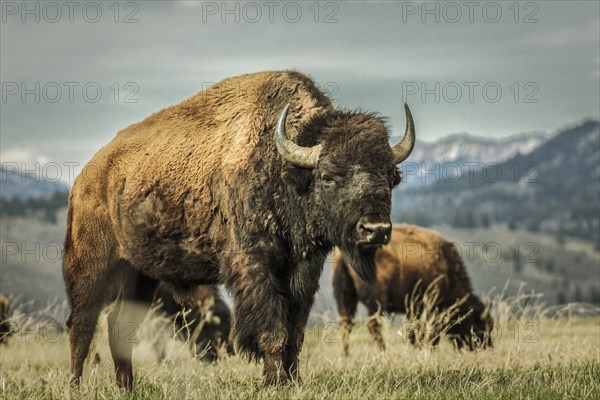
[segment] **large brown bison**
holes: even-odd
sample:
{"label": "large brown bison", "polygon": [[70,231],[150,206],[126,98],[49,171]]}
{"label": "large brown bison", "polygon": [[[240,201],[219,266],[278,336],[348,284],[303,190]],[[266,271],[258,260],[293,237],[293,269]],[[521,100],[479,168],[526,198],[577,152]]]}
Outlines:
{"label": "large brown bison", "polygon": [[[339,254],[334,255],[333,289],[338,311],[344,351],[348,355],[348,341],[357,307],[359,301],[365,305],[370,316],[367,324],[369,331],[381,349],[385,349],[379,320],[376,316],[378,312],[406,313],[409,321],[416,321],[423,306],[423,294],[429,286],[429,293],[436,293],[437,297],[424,300],[435,302],[432,308],[442,312],[454,308],[455,303],[459,305],[454,313],[448,312],[451,319],[447,333],[457,347],[462,348],[464,344],[472,351],[479,343],[484,347],[491,346],[491,333],[493,322],[488,309],[472,291],[470,280],[455,245],[442,237],[435,231],[411,225],[394,225],[390,244],[383,247],[376,252],[377,276],[373,284],[366,283],[349,267],[345,257]],[[413,332],[410,339],[413,344],[416,339]],[[440,339],[438,335],[434,344]]]}
{"label": "large brown bison", "polygon": [[0,294],[0,344],[6,344],[11,333],[12,332],[10,323],[11,309],[9,300],[4,295]]}
{"label": "large brown bison", "polygon": [[203,361],[213,362],[218,359],[221,347],[224,347],[229,354],[233,354],[233,349],[228,341],[231,325],[230,309],[216,289],[210,286],[202,285],[197,287],[192,297],[194,302],[190,308],[184,307],[175,300],[172,287],[162,282],[158,287],[155,301],[161,302],[161,308],[174,323],[176,328],[189,343],[198,358]]}
{"label": "large brown bison", "polygon": [[390,147],[386,122],[375,114],[334,109],[331,102],[307,76],[294,71],[257,73],[226,79],[172,107],[163,110],[123,130],[87,164],[77,178],[70,193],[63,269],[71,312],[69,317],[72,383],[78,383],[102,304],[119,299],[108,319],[110,344],[119,387],[132,387],[131,343],[114,325],[138,323],[143,315],[133,312],[132,302],[151,299],[158,281],[163,280],[173,286],[182,301],[199,285],[225,283],[235,302],[231,335],[239,351],[251,359],[263,359],[265,384],[273,384],[299,378],[298,357],[304,339],[304,330],[326,256],[336,246],[341,249],[363,279],[372,280],[375,275],[374,251],[390,240],[391,189],[401,181],[396,165],[408,157],[415,142],[414,123],[406,106],[406,134],[399,144]]}

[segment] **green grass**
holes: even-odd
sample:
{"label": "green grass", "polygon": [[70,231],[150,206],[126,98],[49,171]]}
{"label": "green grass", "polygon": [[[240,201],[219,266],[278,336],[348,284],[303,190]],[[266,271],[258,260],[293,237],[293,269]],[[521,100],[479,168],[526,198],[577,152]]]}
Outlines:
{"label": "green grass", "polygon": [[63,334],[51,342],[34,335],[15,335],[8,345],[1,348],[0,361],[0,397],[7,399],[206,399],[225,398],[240,399],[317,398],[424,398],[428,399],[473,398],[519,399],[524,398],[553,398],[600,399],[600,318],[566,318],[552,319],[537,317],[531,320],[499,319],[494,349],[469,353],[456,352],[447,342],[436,349],[414,349],[397,333],[404,328],[399,324],[384,324],[384,333],[389,351],[379,354],[364,325],[357,326],[351,337],[350,357],[341,356],[340,334],[333,324],[309,327],[301,358],[304,384],[275,388],[263,388],[261,375],[262,367],[234,356],[213,365],[202,364],[192,359],[185,345],[171,338],[164,339],[169,356],[165,362],[158,362],[150,342],[157,325],[146,322],[140,333],[140,342],[134,351],[134,359],[136,386],[131,393],[119,390],[113,382],[112,364],[102,329],[95,347],[103,360],[98,366],[86,365],[82,386],[78,389],[71,389],[68,384],[69,372],[68,338]]}

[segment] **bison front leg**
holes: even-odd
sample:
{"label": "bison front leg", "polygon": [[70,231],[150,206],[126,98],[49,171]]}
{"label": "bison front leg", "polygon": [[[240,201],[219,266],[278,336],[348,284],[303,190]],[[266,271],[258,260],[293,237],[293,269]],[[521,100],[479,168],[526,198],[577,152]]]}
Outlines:
{"label": "bison front leg", "polygon": [[281,385],[287,383],[289,379],[288,375],[287,375],[283,366],[283,352],[279,352],[277,353],[265,354],[264,359],[264,366],[263,370],[264,382],[265,386],[272,386]]}
{"label": "bison front leg", "polygon": [[285,348],[284,361],[284,368],[290,379],[300,384],[302,383],[299,368],[299,355],[303,345],[305,333],[305,328],[313,301],[313,297],[300,302],[294,302],[290,304],[289,333],[289,340]]}
{"label": "bison front leg", "polygon": [[264,377],[266,385],[282,384],[288,381],[289,377],[284,368],[284,354],[286,345],[288,341],[287,316],[287,307],[286,298],[277,279],[269,270],[268,266],[263,264],[247,266],[238,266],[234,264],[234,275],[228,283],[234,299],[234,309],[233,324],[231,336],[235,342],[239,352],[250,359],[264,359]]}
{"label": "bison front leg", "polygon": [[348,266],[341,257],[334,265],[333,278],[333,292],[339,317],[339,326],[342,332],[343,355],[348,356],[349,352],[349,340],[351,332],[354,326],[353,320],[357,310],[358,300],[358,296],[354,282],[348,271]]}
{"label": "bison front leg", "polygon": [[259,345],[264,355],[264,365],[263,370],[264,382],[266,386],[270,386],[284,384],[289,381],[289,375],[286,370],[285,365],[285,342],[284,337],[287,338],[284,327],[275,322],[272,326],[275,330],[265,330],[260,334]]}
{"label": "bison front leg", "polygon": [[290,378],[300,384],[302,383],[299,370],[299,355],[303,345],[306,325],[314,299],[315,294],[319,287],[319,280],[322,270],[324,259],[317,258],[304,260],[297,265],[289,282],[290,293],[288,305],[288,319],[289,339],[286,348],[284,358],[284,367]]}
{"label": "bison front leg", "polygon": [[304,339],[304,331],[295,334],[295,338],[286,347],[284,355],[284,362],[283,366],[286,373],[289,378],[299,384],[302,384],[302,380],[300,375],[299,366],[299,354],[301,350]]}

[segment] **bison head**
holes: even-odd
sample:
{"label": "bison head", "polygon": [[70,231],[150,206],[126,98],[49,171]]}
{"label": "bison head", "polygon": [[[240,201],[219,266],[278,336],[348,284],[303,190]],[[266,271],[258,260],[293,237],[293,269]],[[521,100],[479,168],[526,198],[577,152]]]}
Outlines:
{"label": "bison head", "polygon": [[307,230],[314,242],[338,247],[346,260],[363,280],[373,283],[375,276],[375,251],[390,240],[392,226],[390,219],[392,190],[401,180],[397,165],[409,156],[415,144],[415,128],[409,108],[405,105],[407,122],[405,135],[399,144],[390,147],[388,140],[388,130],[383,120],[374,114],[336,110],[331,110],[315,117],[298,133],[296,143],[288,138],[285,129],[289,104],[282,112],[277,125],[275,139],[278,151],[288,163],[284,167],[284,176],[291,180],[300,204]]}
{"label": "bison head", "polygon": [[492,336],[492,332],[494,324],[493,319],[490,314],[490,306],[485,306],[483,311],[477,316],[473,322],[472,326],[474,335],[477,337],[477,345],[483,348],[493,348]]}
{"label": "bison head", "polygon": [[484,349],[493,347],[492,338],[493,320],[490,314],[489,306],[484,306],[482,302],[472,294],[470,296],[470,305],[463,311],[470,311],[463,321],[451,328],[448,333],[454,338],[454,344],[459,350],[465,347],[471,351],[480,348]]}

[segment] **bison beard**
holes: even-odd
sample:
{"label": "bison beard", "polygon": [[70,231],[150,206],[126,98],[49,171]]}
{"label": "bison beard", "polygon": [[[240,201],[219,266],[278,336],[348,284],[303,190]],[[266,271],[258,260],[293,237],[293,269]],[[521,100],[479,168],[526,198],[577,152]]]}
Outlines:
{"label": "bison beard", "polygon": [[406,134],[400,143],[390,148],[388,130],[384,120],[376,114],[338,110],[307,76],[291,71],[250,74],[227,79],[118,133],[84,168],[71,189],[64,249],[63,270],[70,306],[72,383],[78,383],[102,305],[118,300],[109,320],[109,340],[119,386],[132,388],[131,345],[114,333],[116,324],[139,323],[144,317],[134,313],[130,302],[149,303],[159,281],[167,281],[182,298],[197,285],[225,284],[235,300],[231,335],[241,353],[252,359],[264,359],[264,377],[267,385],[298,378],[298,355],[302,346],[305,327],[326,256],[338,244],[364,279],[373,280],[373,249],[387,242],[392,189],[399,181],[397,165],[409,156],[415,141],[414,127],[408,107]]}
{"label": "bison beard", "polygon": [[357,246],[349,246],[344,244],[338,247],[346,263],[351,266],[362,280],[370,284],[374,283],[376,276],[376,270],[375,257],[376,249],[371,250],[361,251]]}

